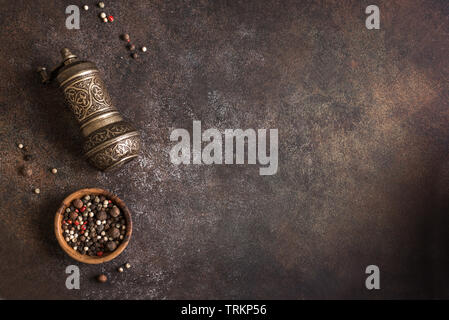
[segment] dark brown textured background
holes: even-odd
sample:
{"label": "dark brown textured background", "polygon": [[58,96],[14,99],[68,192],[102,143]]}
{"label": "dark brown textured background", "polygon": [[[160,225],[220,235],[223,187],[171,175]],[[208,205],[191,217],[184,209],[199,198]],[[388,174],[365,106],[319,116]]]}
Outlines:
{"label": "dark brown textured background", "polygon": [[[113,24],[101,24],[96,1],[0,1],[0,298],[166,299],[177,298],[449,298],[449,193],[448,26],[449,2],[444,0],[350,1],[106,1],[105,11],[117,18]],[[60,61],[59,50],[68,46],[76,55],[96,63],[116,105],[139,129],[144,140],[141,158],[118,172],[102,173],[88,166],[82,155],[82,141],[74,119],[55,85],[43,87],[34,69],[40,65],[53,66]],[[53,235],[53,216],[60,202],[68,194],[82,187],[102,187],[119,195],[132,210],[135,229],[129,247],[117,260],[101,266],[79,265],[63,254]],[[170,133],[173,128],[192,128],[192,120],[201,120],[203,128],[279,128],[279,172],[273,176],[259,176],[257,165],[175,166],[169,162]],[[81,10],[81,30],[65,29],[65,7],[69,4],[90,5],[88,13]],[[365,266],[376,263],[381,269],[381,291],[365,290]],[[76,263],[82,271],[81,290],[65,289],[65,266]],[[365,29],[365,7],[376,3],[381,9],[381,30]],[[137,46],[146,45],[149,51],[133,61],[118,35],[127,31]],[[17,142],[30,147],[34,175],[27,179],[17,173],[25,162]],[[100,286],[92,278],[100,272],[107,272],[111,282]],[[134,267],[122,275],[114,269],[128,260]],[[59,168],[56,176],[48,171],[53,167]],[[35,187],[41,188],[41,195],[32,194]]]}

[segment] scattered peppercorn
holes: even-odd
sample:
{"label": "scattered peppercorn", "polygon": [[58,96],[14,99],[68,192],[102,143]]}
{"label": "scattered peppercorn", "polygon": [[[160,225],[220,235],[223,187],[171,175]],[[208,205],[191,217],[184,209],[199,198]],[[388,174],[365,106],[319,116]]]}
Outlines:
{"label": "scattered peppercorn", "polygon": [[55,168],[54,168],[50,171],[54,174],[55,174],[59,171]]}
{"label": "scattered peppercorn", "polygon": [[111,15],[110,14],[107,18],[109,22],[113,22],[114,21],[114,17]]}
{"label": "scattered peppercorn", "polygon": [[31,177],[33,173],[33,170],[28,166],[26,165],[21,168],[20,173],[24,176]]}
{"label": "scattered peppercorn", "polygon": [[130,263],[126,263],[125,266],[127,269],[131,268],[131,264]]}
{"label": "scattered peppercorn", "polygon": [[137,53],[134,53],[131,55],[133,59],[137,59],[138,57]]}
{"label": "scattered peppercorn", "polygon": [[103,18],[103,22],[106,23],[108,22],[108,20],[105,16],[105,18]]}
{"label": "scattered peppercorn", "polygon": [[18,146],[19,149],[23,149],[24,147],[25,146],[21,143],[19,143]]}
{"label": "scattered peppercorn", "polygon": [[98,282],[103,283],[107,282],[107,280],[108,280],[106,275],[102,274],[98,276],[97,279]]}
{"label": "scattered peppercorn", "polygon": [[40,189],[39,188],[35,188],[34,190],[35,194],[40,194]]}
{"label": "scattered peppercorn", "polygon": [[118,272],[122,272],[120,273],[124,272],[124,271],[123,267],[119,267],[118,270]]}
{"label": "scattered peppercorn", "polygon": [[104,2],[99,2],[98,5],[100,8],[104,8],[105,6]]}
{"label": "scattered peppercorn", "polygon": [[146,52],[147,50],[147,49],[144,45],[141,49],[142,52]]}
{"label": "scattered peppercorn", "polygon": [[131,44],[130,44],[127,46],[130,51],[134,51],[135,49],[135,45]]}
{"label": "scattered peppercorn", "polygon": [[107,13],[101,12],[100,14],[100,18],[104,19],[105,18],[107,17],[106,14]]}
{"label": "scattered peppercorn", "polygon": [[83,8],[86,12],[89,8],[88,5],[84,5]]}
{"label": "scattered peppercorn", "polygon": [[122,37],[122,39],[126,41],[130,40],[130,38],[129,34],[123,34]]}

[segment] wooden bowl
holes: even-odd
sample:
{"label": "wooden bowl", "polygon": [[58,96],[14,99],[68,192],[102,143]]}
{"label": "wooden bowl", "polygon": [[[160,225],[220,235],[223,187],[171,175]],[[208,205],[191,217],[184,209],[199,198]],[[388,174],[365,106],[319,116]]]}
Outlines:
{"label": "wooden bowl", "polygon": [[[91,188],[87,189],[81,189],[71,194],[65,198],[56,213],[54,221],[54,229],[57,240],[62,249],[72,258],[80,262],[90,264],[100,264],[111,260],[117,257],[128,246],[132,231],[132,226],[131,215],[129,210],[121,199],[115,195],[105,190],[96,188]],[[102,195],[111,200],[123,213],[125,217],[127,228],[124,238],[118,247],[113,252],[105,253],[102,257],[83,255],[76,251],[67,244],[62,233],[62,222],[65,210],[71,203],[75,199],[81,199],[86,195],[93,195],[91,194],[100,196]]]}

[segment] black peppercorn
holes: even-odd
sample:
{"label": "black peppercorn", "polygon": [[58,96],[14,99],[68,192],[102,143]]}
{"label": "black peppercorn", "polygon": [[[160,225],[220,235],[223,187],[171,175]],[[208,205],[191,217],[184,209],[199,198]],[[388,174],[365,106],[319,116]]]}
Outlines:
{"label": "black peppercorn", "polygon": [[106,245],[107,249],[112,252],[113,251],[115,250],[117,246],[115,242],[111,241],[108,241]]}
{"label": "black peppercorn", "polygon": [[118,238],[120,235],[120,230],[115,227],[114,227],[109,230],[108,231],[109,236],[114,239]]}
{"label": "black peppercorn", "polygon": [[98,220],[106,220],[107,218],[107,213],[103,210],[102,210],[98,212],[96,216]]}
{"label": "black peppercorn", "polygon": [[31,177],[33,173],[33,171],[30,166],[25,165],[27,166],[23,166],[20,171],[23,176]]}
{"label": "black peppercorn", "polygon": [[71,211],[69,215],[71,220],[74,221],[78,218],[78,213],[74,211],[72,213]]}
{"label": "black peppercorn", "polygon": [[115,206],[111,208],[110,212],[109,212],[111,216],[115,218],[119,216],[120,212],[120,209],[119,211],[118,207]]}
{"label": "black peppercorn", "polygon": [[83,207],[83,203],[80,199],[76,199],[73,201],[73,205],[78,209],[81,209]]}

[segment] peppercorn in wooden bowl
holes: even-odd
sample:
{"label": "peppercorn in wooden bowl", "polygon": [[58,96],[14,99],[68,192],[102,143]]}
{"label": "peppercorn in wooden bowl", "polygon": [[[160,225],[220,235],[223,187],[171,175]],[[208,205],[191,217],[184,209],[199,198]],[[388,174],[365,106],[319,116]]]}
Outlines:
{"label": "peppercorn in wooden bowl", "polygon": [[[58,242],[62,249],[71,257],[80,262],[90,264],[100,264],[111,260],[117,257],[128,246],[132,231],[132,224],[130,211],[119,197],[105,190],[96,188],[78,190],[65,198],[56,213],[54,223],[55,234]],[[77,247],[77,243],[85,244],[81,247]],[[80,241],[84,238],[83,242]]]}

